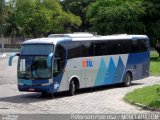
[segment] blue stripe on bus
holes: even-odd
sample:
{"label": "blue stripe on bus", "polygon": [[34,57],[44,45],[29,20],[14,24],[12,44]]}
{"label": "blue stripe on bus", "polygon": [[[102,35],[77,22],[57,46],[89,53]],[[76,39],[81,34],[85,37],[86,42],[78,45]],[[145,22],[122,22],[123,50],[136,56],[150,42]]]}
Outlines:
{"label": "blue stripe on bus", "polygon": [[113,83],[118,83],[122,80],[123,74],[125,67],[121,58],[122,57],[119,57],[118,64],[116,69],[116,73],[115,71],[116,75],[114,77]]}
{"label": "blue stripe on bus", "polygon": [[112,84],[113,82],[114,77],[115,75],[116,67],[112,57],[111,56],[108,68],[104,81],[104,85],[108,84]]}
{"label": "blue stripe on bus", "polygon": [[[95,80],[94,86],[104,85],[116,83],[120,83],[123,77],[123,75],[126,69],[128,69],[128,68],[131,64],[132,66],[136,64],[140,64],[149,62],[150,58],[149,57],[149,51],[143,53],[139,53],[129,54],[127,62],[127,65],[125,69],[125,65],[124,65],[121,57],[119,55],[119,59],[118,61],[117,68],[114,62],[112,56],[110,59],[109,64],[107,69],[106,64],[103,58],[102,59],[100,63],[99,69]],[[105,77],[104,75],[105,73]]]}
{"label": "blue stripe on bus", "polygon": [[129,55],[127,63],[127,65],[132,64],[143,64],[141,63],[149,62],[150,57],[148,56],[150,56],[149,51],[143,53],[139,53],[129,54]]}
{"label": "blue stripe on bus", "polygon": [[110,59],[108,68],[107,69],[106,64],[103,58],[102,58],[98,72],[96,77],[94,85],[97,86],[102,85],[109,84],[113,83],[114,78],[116,69],[116,67],[114,63],[112,56]]}
{"label": "blue stripe on bus", "polygon": [[118,63],[116,68],[116,66],[114,62],[112,56],[110,59],[108,68],[107,69],[106,64],[103,58],[102,59],[100,65],[95,81],[94,85],[97,86],[101,85],[105,85],[114,83],[118,83],[122,80],[124,69],[125,71],[125,67],[122,60],[120,56],[119,57]]}
{"label": "blue stripe on bus", "polygon": [[102,57],[100,64],[100,65],[96,78],[94,85],[96,86],[99,85],[103,85],[103,81],[104,81],[107,70],[107,68],[104,60]]}

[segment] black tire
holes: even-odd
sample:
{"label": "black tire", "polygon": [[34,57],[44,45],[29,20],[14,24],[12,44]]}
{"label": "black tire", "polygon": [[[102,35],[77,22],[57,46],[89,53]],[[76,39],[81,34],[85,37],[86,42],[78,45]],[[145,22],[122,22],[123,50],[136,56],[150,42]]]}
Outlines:
{"label": "black tire", "polygon": [[69,96],[73,96],[75,93],[76,85],[75,87],[75,82],[73,80],[70,82],[69,89]]}
{"label": "black tire", "polygon": [[132,77],[131,73],[127,72],[124,77],[123,84],[124,87],[129,87],[131,85]]}

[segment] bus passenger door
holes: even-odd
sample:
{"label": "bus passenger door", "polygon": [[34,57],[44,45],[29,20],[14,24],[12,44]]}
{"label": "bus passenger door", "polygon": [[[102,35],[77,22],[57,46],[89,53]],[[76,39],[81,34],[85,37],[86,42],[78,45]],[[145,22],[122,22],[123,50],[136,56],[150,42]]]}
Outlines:
{"label": "bus passenger door", "polygon": [[53,89],[58,89],[59,91],[63,91],[67,90],[67,86],[66,77],[67,79],[65,71],[66,57],[66,49],[65,44],[60,43],[62,44],[57,44],[55,51],[54,59],[53,68],[53,79],[55,88]]}

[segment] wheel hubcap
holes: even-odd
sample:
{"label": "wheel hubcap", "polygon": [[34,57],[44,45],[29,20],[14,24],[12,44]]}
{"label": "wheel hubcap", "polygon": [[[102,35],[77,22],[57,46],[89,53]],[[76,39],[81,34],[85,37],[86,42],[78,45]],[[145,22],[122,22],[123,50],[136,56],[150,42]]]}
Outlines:
{"label": "wheel hubcap", "polygon": [[129,75],[128,75],[126,78],[126,82],[129,86],[131,79]]}

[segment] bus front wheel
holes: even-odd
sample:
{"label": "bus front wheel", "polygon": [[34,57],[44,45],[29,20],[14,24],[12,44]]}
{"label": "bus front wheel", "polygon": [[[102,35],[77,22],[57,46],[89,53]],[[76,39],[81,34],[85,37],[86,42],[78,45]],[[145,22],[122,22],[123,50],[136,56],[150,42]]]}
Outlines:
{"label": "bus front wheel", "polygon": [[127,72],[124,77],[123,84],[124,87],[129,87],[131,85],[132,77],[131,73]]}
{"label": "bus front wheel", "polygon": [[69,95],[72,96],[75,94],[75,88],[76,90],[75,86],[75,82],[73,80],[70,82],[69,89]]}

